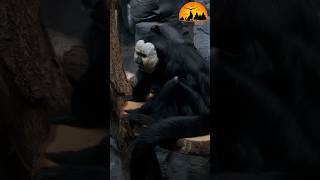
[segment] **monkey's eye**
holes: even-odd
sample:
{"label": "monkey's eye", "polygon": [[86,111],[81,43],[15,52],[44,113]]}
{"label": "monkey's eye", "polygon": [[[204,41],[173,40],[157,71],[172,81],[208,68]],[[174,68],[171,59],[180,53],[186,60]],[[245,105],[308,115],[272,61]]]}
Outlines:
{"label": "monkey's eye", "polygon": [[137,51],[137,55],[138,55],[144,58],[146,57],[146,55],[142,53],[138,52]]}

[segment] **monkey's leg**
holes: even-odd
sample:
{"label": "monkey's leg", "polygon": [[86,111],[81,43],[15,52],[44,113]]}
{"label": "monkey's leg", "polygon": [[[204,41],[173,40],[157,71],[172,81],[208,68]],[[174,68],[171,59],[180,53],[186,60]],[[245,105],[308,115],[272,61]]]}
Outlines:
{"label": "monkey's leg", "polygon": [[141,126],[147,125],[153,122],[154,122],[154,120],[151,116],[142,114],[133,113],[129,113],[129,114],[123,116],[121,120],[124,122],[128,122],[132,128],[133,127],[138,126],[138,127]]}
{"label": "monkey's leg", "polygon": [[[158,162],[155,155],[154,149],[157,145],[164,144],[174,141],[180,138],[198,136],[207,134],[209,131],[209,120],[207,116],[200,117],[198,116],[192,116],[184,117],[178,116],[165,119],[151,125],[138,137],[133,148],[130,164],[131,180],[162,180],[161,171]],[[150,173],[154,176],[149,177]]]}
{"label": "monkey's leg", "polygon": [[204,102],[202,97],[198,93],[181,81],[176,77],[170,80],[163,86],[158,94],[154,97],[148,101],[139,109],[127,111],[127,112],[132,113],[145,114],[150,115],[155,118],[163,117],[161,118],[172,116],[185,115],[206,114],[209,112],[207,107]]}
{"label": "monkey's leg", "polygon": [[136,101],[144,101],[146,97],[149,93],[151,88],[151,76],[145,73],[141,70],[138,70],[135,75],[130,80],[130,82],[133,88],[132,94],[132,98],[129,98],[129,100]]}

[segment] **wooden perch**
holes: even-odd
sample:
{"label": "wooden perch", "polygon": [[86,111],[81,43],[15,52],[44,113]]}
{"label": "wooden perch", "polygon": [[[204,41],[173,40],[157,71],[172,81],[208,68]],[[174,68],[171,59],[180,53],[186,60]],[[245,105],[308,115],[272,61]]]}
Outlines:
{"label": "wooden perch", "polygon": [[180,139],[177,141],[177,145],[179,148],[179,152],[185,154],[204,155],[210,155],[210,135],[206,135],[206,136],[195,137],[191,138],[186,138]]}
{"label": "wooden perch", "polygon": [[136,102],[128,101],[124,109],[124,110],[128,110],[140,108],[144,103]]}
{"label": "wooden perch", "polygon": [[[210,155],[210,135],[205,135],[207,136],[204,136],[188,138],[179,139],[177,142],[177,148],[174,148],[177,152],[185,154],[200,155],[204,156],[206,155]],[[144,104],[142,103],[140,103],[128,101],[125,107],[125,110],[127,110],[139,108]]]}

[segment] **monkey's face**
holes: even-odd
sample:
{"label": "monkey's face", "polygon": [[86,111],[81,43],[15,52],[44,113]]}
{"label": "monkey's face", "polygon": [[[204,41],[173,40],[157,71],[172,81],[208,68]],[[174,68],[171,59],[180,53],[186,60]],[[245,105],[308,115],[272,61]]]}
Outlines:
{"label": "monkey's face", "polygon": [[155,47],[152,43],[148,42],[146,43],[142,40],[140,40],[136,43],[134,57],[134,61],[139,65],[139,69],[140,68],[147,73],[152,73],[154,70],[159,60],[157,56],[157,53]]}

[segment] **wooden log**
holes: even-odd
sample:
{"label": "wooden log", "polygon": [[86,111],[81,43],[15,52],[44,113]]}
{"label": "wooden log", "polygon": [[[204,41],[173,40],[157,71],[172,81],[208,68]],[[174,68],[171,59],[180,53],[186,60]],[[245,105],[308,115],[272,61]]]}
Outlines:
{"label": "wooden log", "polygon": [[144,103],[138,102],[136,102],[128,101],[124,109],[124,110],[128,110],[140,108]]}
{"label": "wooden log", "polygon": [[207,136],[202,136],[196,137],[179,139],[177,142],[177,146],[179,147],[179,152],[184,154],[203,155],[210,155],[210,135],[205,135]]}

